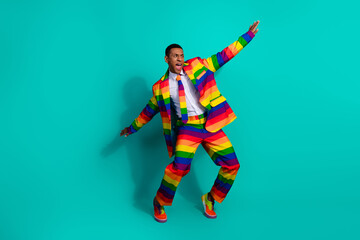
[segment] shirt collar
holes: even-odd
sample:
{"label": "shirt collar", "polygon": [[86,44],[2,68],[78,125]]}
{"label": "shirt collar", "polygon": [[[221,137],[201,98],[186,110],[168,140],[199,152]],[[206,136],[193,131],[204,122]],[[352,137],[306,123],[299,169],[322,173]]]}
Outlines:
{"label": "shirt collar", "polygon": [[[176,78],[178,74],[171,72],[169,68],[169,77],[173,79],[177,79]],[[180,75],[184,75],[183,68],[180,73]]]}

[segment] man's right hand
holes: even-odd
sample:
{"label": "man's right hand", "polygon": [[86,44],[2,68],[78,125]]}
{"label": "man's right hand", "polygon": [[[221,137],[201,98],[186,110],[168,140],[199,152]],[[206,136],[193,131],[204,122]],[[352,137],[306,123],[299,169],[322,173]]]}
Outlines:
{"label": "man's right hand", "polygon": [[130,135],[130,127],[127,127],[125,128],[121,131],[120,136],[126,135],[124,136],[126,137]]}

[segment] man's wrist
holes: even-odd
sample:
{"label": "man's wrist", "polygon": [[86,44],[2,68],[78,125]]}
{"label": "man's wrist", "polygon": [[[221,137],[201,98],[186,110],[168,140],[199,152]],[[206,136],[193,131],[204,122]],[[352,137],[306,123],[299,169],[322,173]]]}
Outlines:
{"label": "man's wrist", "polygon": [[130,125],[128,129],[128,133],[131,134],[135,133],[136,132],[138,131],[134,129],[136,128],[133,127],[133,125]]}
{"label": "man's wrist", "polygon": [[256,37],[255,36],[255,34],[250,30],[246,33],[252,38]]}

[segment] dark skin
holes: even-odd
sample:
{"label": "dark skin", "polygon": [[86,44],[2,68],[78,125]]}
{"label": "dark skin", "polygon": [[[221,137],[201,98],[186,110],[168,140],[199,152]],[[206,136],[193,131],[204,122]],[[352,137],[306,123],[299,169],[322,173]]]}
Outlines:
{"label": "dark skin", "polygon": [[177,74],[180,74],[183,66],[184,64],[184,56],[183,49],[179,48],[172,48],[170,51],[169,56],[165,56],[165,62],[168,64],[169,68],[170,71]]}
{"label": "dark skin", "polygon": [[[181,72],[183,64],[184,64],[184,54],[182,49],[180,48],[172,48],[170,51],[169,56],[165,56],[165,61],[168,65],[171,72],[179,74]],[[249,27],[249,31],[253,32],[254,36],[258,31],[257,27],[260,21],[256,21]],[[126,127],[121,131],[120,136],[124,136],[126,137],[130,135],[130,127]]]}

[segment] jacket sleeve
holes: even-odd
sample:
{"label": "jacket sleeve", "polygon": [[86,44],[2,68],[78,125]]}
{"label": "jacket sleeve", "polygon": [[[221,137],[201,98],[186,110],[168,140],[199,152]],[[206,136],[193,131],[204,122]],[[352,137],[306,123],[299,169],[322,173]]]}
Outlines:
{"label": "jacket sleeve", "polygon": [[159,111],[159,109],[155,96],[153,96],[137,118],[134,120],[130,126],[130,134],[132,134],[138,131],[154,117]]}
{"label": "jacket sleeve", "polygon": [[226,63],[230,60],[236,55],[253,39],[255,35],[250,31],[249,31],[244,34],[238,38],[239,39],[224,49],[222,51],[215,54],[208,58],[204,59],[202,59],[203,63],[207,68],[213,72],[215,72]]}

